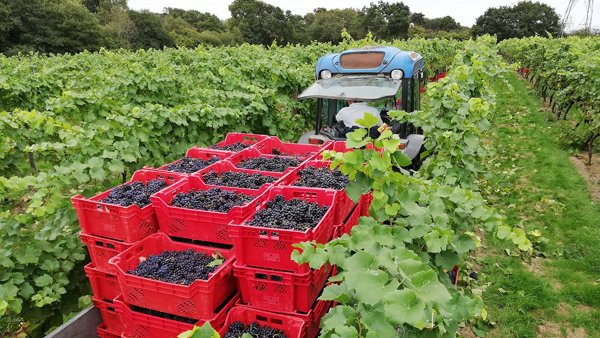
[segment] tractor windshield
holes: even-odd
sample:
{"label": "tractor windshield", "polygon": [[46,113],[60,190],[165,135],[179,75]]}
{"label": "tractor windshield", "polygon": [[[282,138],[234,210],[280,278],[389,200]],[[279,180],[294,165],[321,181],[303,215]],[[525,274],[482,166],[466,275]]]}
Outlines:
{"label": "tractor windshield", "polygon": [[327,79],[320,79],[298,96],[299,99],[314,98],[339,99],[350,99],[370,101],[377,100],[388,97],[393,97],[398,91],[401,84],[401,80],[393,80],[389,77],[377,76],[347,76],[335,77]]}

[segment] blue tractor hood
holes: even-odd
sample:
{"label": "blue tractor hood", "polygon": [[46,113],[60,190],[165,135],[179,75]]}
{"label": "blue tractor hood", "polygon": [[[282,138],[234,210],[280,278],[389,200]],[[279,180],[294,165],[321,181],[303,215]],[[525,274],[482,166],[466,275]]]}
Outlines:
{"label": "blue tractor hood", "polygon": [[423,58],[419,53],[408,51],[403,51],[395,47],[378,46],[376,47],[366,47],[347,50],[343,52],[325,55],[318,60],[316,70],[316,79],[321,79],[320,75],[323,70],[329,70],[334,76],[337,74],[343,75],[358,74],[390,74],[394,69],[403,70],[403,78],[410,78],[417,73],[423,68]]}

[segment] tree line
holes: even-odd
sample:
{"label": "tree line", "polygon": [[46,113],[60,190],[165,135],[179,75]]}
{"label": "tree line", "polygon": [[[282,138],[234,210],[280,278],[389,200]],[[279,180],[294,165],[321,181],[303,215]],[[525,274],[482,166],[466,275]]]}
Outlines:
{"label": "tree line", "polygon": [[371,33],[375,39],[387,40],[420,37],[441,37],[463,39],[485,34],[497,35],[499,39],[537,35],[556,34],[560,31],[559,17],[551,7],[537,2],[523,1],[512,7],[489,8],[472,28],[463,27],[450,16],[439,18],[427,18],[424,14],[411,12],[409,7],[401,2],[391,3],[380,1],[361,8],[331,9],[318,8],[304,15],[298,15],[258,0],[235,0],[229,7],[231,18],[223,21],[211,13],[173,8],[165,8],[162,13],[154,13],[146,10],[136,11],[129,8],[126,0],[1,0],[0,5],[0,52],[9,55],[33,51],[45,53],[74,53],[86,50],[95,51],[101,48],[112,49],[140,49],[172,47],[195,47],[201,44],[217,46],[246,43],[270,45],[275,41],[280,44],[308,44],[313,41],[337,43],[342,39],[341,31],[346,30],[352,37],[360,39]]}

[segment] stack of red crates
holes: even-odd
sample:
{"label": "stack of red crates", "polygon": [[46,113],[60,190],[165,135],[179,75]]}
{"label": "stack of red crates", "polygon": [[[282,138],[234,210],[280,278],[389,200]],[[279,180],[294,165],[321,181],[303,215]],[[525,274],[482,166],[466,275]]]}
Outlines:
{"label": "stack of red crates", "polygon": [[[81,238],[88,248],[92,261],[85,269],[92,285],[95,305],[100,309],[104,322],[97,330],[100,337],[162,337],[175,336],[207,321],[222,334],[233,321],[255,322],[283,329],[288,337],[317,337],[321,317],[331,308],[332,303],[316,300],[334,269],[328,265],[315,271],[306,264],[298,265],[290,259],[294,243],[313,240],[324,243],[349,231],[368,208],[368,195],[357,205],[342,191],[301,187],[295,186],[299,171],[308,166],[331,166],[321,155],[324,150],[347,151],[344,142],[331,142],[324,145],[302,145],[282,142],[278,138],[252,134],[231,133],[217,145],[220,149],[195,147],[188,150],[186,157],[206,159],[216,156],[219,161],[195,173],[184,174],[167,171],[168,164],[155,169],[139,170],[130,181],[147,181],[157,178],[166,180],[169,186],[151,196],[152,205],[141,208],[136,206],[122,207],[100,202],[107,195],[108,191],[91,198],[72,197],[82,227]],[[204,182],[203,175],[210,172],[224,173],[231,171],[255,173],[276,177],[274,181],[255,190],[226,187],[219,188],[243,193],[254,198],[244,206],[235,207],[226,213],[187,209],[171,206],[171,200],[178,192],[216,188]],[[205,281],[199,280],[188,286],[166,283],[128,274],[144,257],[167,250],[184,250],[188,249],[211,254],[218,250],[226,261]],[[316,227],[303,232],[246,225],[257,211],[278,194],[287,199],[298,198],[328,206],[329,210]],[[272,156],[292,156],[299,159],[300,164],[281,173],[249,170],[236,167],[242,159]],[[247,147],[241,151],[222,150],[223,146],[242,143]],[[170,315],[170,319],[157,316],[157,312]]]}
{"label": "stack of red crates", "polygon": [[[115,308],[114,299],[121,293],[115,270],[109,263],[109,259],[124,251],[149,235],[156,232],[158,228],[158,224],[153,206],[149,205],[141,208],[136,205],[125,207],[101,202],[108,194],[110,190],[89,198],[78,195],[71,199],[78,216],[79,222],[82,230],[80,235],[83,243],[87,246],[92,262],[85,266],[85,272],[89,279],[92,288],[94,305],[98,308],[103,319],[103,323],[98,329],[98,334],[102,337],[121,337],[123,326]],[[150,169],[144,169],[134,173],[129,182],[147,182],[154,179],[162,179],[170,185],[184,178],[184,176],[174,173],[167,173]]]}

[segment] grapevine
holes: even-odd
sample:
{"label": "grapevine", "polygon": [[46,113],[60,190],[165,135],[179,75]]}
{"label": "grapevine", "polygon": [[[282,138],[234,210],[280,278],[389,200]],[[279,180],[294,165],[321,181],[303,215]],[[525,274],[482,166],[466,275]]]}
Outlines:
{"label": "grapevine", "polygon": [[588,154],[588,164],[592,164],[595,141],[600,140],[600,99],[598,92],[600,85],[600,58],[597,52],[600,45],[600,40],[596,38],[583,38],[574,36],[564,39],[550,39],[538,37],[522,39],[511,39],[503,41],[500,45],[500,49],[506,57],[520,64],[521,73],[534,84],[542,98],[549,104],[556,120],[562,120],[563,130],[562,139],[569,145],[580,148],[584,148]]}

